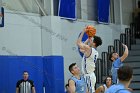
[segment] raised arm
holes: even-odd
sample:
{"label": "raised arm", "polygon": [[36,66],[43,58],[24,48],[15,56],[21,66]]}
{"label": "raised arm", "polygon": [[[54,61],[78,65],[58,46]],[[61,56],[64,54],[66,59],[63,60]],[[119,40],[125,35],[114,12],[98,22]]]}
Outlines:
{"label": "raised arm", "polygon": [[76,43],[77,43],[78,47],[79,47],[81,52],[83,53],[88,50],[90,50],[90,47],[86,44],[82,42],[83,34],[84,36],[85,31],[82,31]]}
{"label": "raised arm", "polygon": [[122,56],[120,58],[122,63],[127,57],[128,55],[128,47],[124,44],[122,44],[125,49],[125,50]]}
{"label": "raised arm", "polygon": [[88,45],[89,41],[89,39],[88,39],[83,43],[87,45]]}

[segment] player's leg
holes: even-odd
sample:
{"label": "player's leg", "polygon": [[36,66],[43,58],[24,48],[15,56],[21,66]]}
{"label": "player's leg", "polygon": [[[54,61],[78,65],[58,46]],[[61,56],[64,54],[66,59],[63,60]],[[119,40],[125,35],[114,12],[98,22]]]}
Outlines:
{"label": "player's leg", "polygon": [[95,73],[94,72],[90,74],[90,78],[91,84],[90,83],[92,91],[92,92],[89,93],[94,93],[95,91],[96,78]]}

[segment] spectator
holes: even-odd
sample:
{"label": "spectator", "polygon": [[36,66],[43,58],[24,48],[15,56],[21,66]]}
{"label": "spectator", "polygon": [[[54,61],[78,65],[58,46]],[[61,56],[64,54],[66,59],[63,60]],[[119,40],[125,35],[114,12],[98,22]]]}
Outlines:
{"label": "spectator", "polygon": [[112,84],[112,77],[111,76],[107,76],[105,80],[104,79],[104,84],[100,86],[96,89],[95,93],[105,93],[107,90]]}

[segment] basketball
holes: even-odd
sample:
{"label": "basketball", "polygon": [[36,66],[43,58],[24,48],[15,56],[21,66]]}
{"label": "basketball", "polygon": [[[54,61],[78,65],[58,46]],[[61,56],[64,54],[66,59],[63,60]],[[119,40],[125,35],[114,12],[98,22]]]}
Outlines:
{"label": "basketball", "polygon": [[96,30],[94,26],[90,25],[88,25],[85,29],[85,31],[89,38],[90,37],[94,37],[96,33]]}

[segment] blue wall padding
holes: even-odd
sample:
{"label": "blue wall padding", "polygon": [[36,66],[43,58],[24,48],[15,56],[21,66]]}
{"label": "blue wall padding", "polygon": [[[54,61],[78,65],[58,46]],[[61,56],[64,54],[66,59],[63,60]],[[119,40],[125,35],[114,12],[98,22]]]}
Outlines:
{"label": "blue wall padding", "polygon": [[44,65],[43,63],[44,68],[43,66],[44,72],[44,81],[45,79],[44,84],[46,91],[46,93],[64,93],[64,67],[63,60],[64,60],[62,56],[46,56],[48,57],[44,57]]}
{"label": "blue wall padding", "polygon": [[109,23],[109,18],[110,4],[110,0],[98,0],[98,22],[101,23]]}
{"label": "blue wall padding", "polygon": [[76,1],[74,0],[59,0],[59,6],[58,15],[62,17],[70,18],[75,19],[76,17],[76,11],[75,13],[76,9]]}
{"label": "blue wall padding", "polygon": [[30,76],[29,75],[29,79],[33,80],[36,88],[36,93],[43,93],[43,58],[38,56],[0,56],[0,93],[15,93],[16,86],[16,82],[21,79],[22,79],[22,75],[24,70],[28,71]]}

